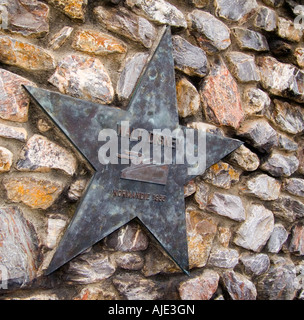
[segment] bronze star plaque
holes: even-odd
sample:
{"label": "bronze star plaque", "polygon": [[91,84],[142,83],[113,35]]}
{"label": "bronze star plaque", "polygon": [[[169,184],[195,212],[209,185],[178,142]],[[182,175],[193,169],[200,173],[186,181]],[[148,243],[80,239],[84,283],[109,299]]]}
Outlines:
{"label": "bronze star plaque", "polygon": [[[176,155],[172,158],[172,163],[161,164],[150,163],[148,158],[136,165],[125,162],[102,164],[98,155],[102,143],[99,138],[100,131],[107,128],[117,131],[120,123],[128,121],[130,128],[141,128],[152,133],[154,129],[187,130],[187,128],[180,126],[177,108],[174,62],[172,51],[171,32],[169,26],[166,30],[135,89],[127,110],[96,104],[42,89],[30,87],[25,87],[32,98],[48,115],[92,166],[95,172],[61,241],[45,274],[51,273],[84,251],[116,230],[137,217],[168,254],[184,272],[189,273],[184,194],[184,185],[202,172],[189,175],[189,163],[177,164]],[[205,168],[209,167],[242,145],[240,141],[206,133],[206,141]],[[129,149],[118,153],[121,161],[124,157],[131,160],[135,152]],[[162,143],[162,149],[167,146]]]}

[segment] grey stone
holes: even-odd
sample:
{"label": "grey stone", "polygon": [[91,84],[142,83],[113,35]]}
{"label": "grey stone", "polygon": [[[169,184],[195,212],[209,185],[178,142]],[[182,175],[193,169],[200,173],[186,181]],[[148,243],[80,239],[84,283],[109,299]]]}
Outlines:
{"label": "grey stone", "polygon": [[49,249],[53,249],[55,248],[57,243],[58,243],[59,237],[65,228],[68,222],[67,220],[68,220],[66,216],[61,215],[57,214],[50,214],[52,215],[48,215],[47,228],[47,233],[44,245]]}
{"label": "grey stone", "polygon": [[153,280],[147,279],[140,275],[128,273],[116,275],[113,279],[113,284],[120,294],[128,300],[157,300],[162,298],[164,293],[160,289],[157,283]]}
{"label": "grey stone", "polygon": [[71,261],[67,264],[64,279],[70,283],[77,284],[85,284],[96,283],[108,278],[113,275],[116,270],[116,264],[112,260],[108,253],[97,253],[92,251],[82,254],[76,258]]}
{"label": "grey stone", "polygon": [[99,6],[94,9],[94,13],[99,23],[105,27],[109,30],[121,35],[136,42],[140,43],[147,48],[151,48],[157,36],[155,27],[146,19],[137,15],[122,7],[118,9],[119,8],[107,8]]}
{"label": "grey stone", "polygon": [[241,138],[243,138],[250,144],[257,149],[262,152],[268,152],[274,147],[278,145],[278,138],[277,133],[269,124],[265,119],[258,119],[256,120],[250,120],[243,122],[243,123],[237,133]]}
{"label": "grey stone", "polygon": [[278,135],[279,141],[279,146],[278,144],[279,149],[286,151],[292,152],[293,151],[297,151],[298,149],[298,144],[294,141],[286,136],[282,134],[280,134]]}
{"label": "grey stone", "polygon": [[30,222],[26,220],[22,211],[17,207],[9,207],[5,208],[0,208],[0,224],[1,244],[0,248],[1,284],[1,289],[11,289],[15,287],[20,287],[32,281],[37,276],[38,248],[38,240],[37,235],[33,226]]}
{"label": "grey stone", "polygon": [[272,263],[268,272],[264,275],[258,278],[257,287],[258,296],[260,300],[293,300],[296,294],[297,288],[296,270],[293,262],[282,257],[276,257],[272,259]]}
{"label": "grey stone", "polygon": [[256,300],[257,295],[257,291],[255,285],[249,280],[244,276],[240,274],[233,271],[227,271],[222,275],[223,283],[227,290],[230,296],[233,300]]}
{"label": "grey stone", "polygon": [[247,215],[246,220],[239,228],[236,233],[236,236],[234,240],[235,244],[249,250],[260,252],[264,246],[267,242],[273,230],[274,226],[274,217],[272,212],[267,209],[262,205],[252,204],[247,210]]}
{"label": "grey stone", "polygon": [[218,273],[212,270],[203,270],[203,273],[197,276],[181,282],[178,288],[179,293],[181,300],[210,300],[216,291],[218,287],[219,277]]}
{"label": "grey stone", "polygon": [[221,268],[232,269],[237,265],[239,260],[239,256],[238,251],[233,249],[217,246],[216,246],[212,248],[209,258],[208,262],[208,266]]}
{"label": "grey stone", "polygon": [[205,182],[201,181],[197,183],[197,184],[195,196],[194,195],[195,200],[199,206],[200,209],[203,210],[207,207],[209,195],[210,193],[210,187]]}
{"label": "grey stone", "polygon": [[224,23],[217,19],[212,15],[206,12],[199,10],[193,10],[188,16],[190,27],[192,31],[200,46],[206,51],[211,54],[220,51],[227,49],[231,45],[230,35],[230,31],[228,27]]}
{"label": "grey stone", "polygon": [[244,82],[259,81],[260,77],[257,69],[255,64],[254,57],[240,52],[230,52],[227,54],[228,60],[230,63],[230,69],[232,73],[240,82]]}
{"label": "grey stone", "polygon": [[273,253],[279,253],[282,248],[283,245],[286,241],[288,237],[288,233],[285,228],[282,224],[275,224],[274,229],[269,239],[266,247],[268,252]]}
{"label": "grey stone", "polygon": [[262,200],[267,201],[272,200],[276,200],[279,196],[280,195],[281,183],[277,180],[265,174],[259,174],[259,175],[247,178],[245,184],[240,189],[241,193],[244,194],[248,195],[252,195]]}
{"label": "grey stone", "polygon": [[256,59],[257,66],[260,68],[261,83],[264,89],[274,95],[285,97],[301,103],[304,101],[304,72],[301,70],[290,64],[280,62],[274,58],[269,56],[261,56]]}
{"label": "grey stone", "polygon": [[268,94],[261,90],[257,88],[249,88],[245,89],[243,97],[244,97],[244,102],[243,107],[246,113],[246,114],[251,115],[255,114],[264,110],[268,109],[271,103],[271,99],[269,98]]}
{"label": "grey stone", "polygon": [[283,185],[283,190],[286,191],[291,194],[294,195],[301,197],[304,197],[304,179],[296,178],[291,178],[289,179],[285,179]]}
{"label": "grey stone", "polygon": [[259,254],[243,253],[240,257],[240,261],[241,261],[245,268],[245,272],[249,275],[259,276],[259,275],[263,274],[268,270],[270,265],[270,261],[269,257],[265,254]]}
{"label": "grey stone", "polygon": [[267,7],[262,6],[259,9],[256,17],[254,23],[255,26],[264,30],[270,32],[275,30],[277,25],[277,16],[275,11],[270,9]]}
{"label": "grey stone", "polygon": [[52,37],[49,43],[49,47],[54,50],[57,50],[65,43],[72,33],[74,29],[74,28],[67,26],[64,27]]}
{"label": "grey stone", "polygon": [[245,219],[245,210],[243,206],[241,198],[237,196],[227,194],[215,193],[209,197],[208,201],[207,210],[214,213],[224,216],[236,221],[244,221]]}
{"label": "grey stone", "polygon": [[259,52],[269,51],[269,46],[266,37],[259,33],[248,29],[239,27],[236,27],[232,29],[232,30],[238,44],[241,49],[258,51]]}
{"label": "grey stone", "polygon": [[290,155],[284,155],[277,152],[273,151],[269,157],[260,167],[264,171],[268,172],[275,177],[288,177],[292,175],[298,168],[299,166],[299,162],[297,158],[297,157]]}
{"label": "grey stone", "polygon": [[194,76],[203,77],[207,75],[209,71],[208,59],[205,53],[202,49],[198,47],[193,45],[181,37],[177,35],[172,37],[173,49],[173,55],[175,64],[175,68],[181,71],[190,76]]}
{"label": "grey stone", "polygon": [[82,178],[75,180],[71,185],[68,192],[68,198],[72,201],[78,201],[81,197],[85,189],[87,184],[87,180]]}
{"label": "grey stone", "polygon": [[106,248],[111,250],[118,251],[129,252],[146,250],[149,243],[147,235],[143,231],[139,224],[134,222],[130,222],[130,223],[116,231],[110,235],[104,240],[104,244]]}
{"label": "grey stone", "polygon": [[25,129],[21,127],[17,127],[5,125],[1,123],[0,124],[0,137],[11,139],[20,140],[18,141],[25,142],[27,139],[28,134],[26,130],[27,129]]}
{"label": "grey stone", "polygon": [[132,58],[128,58],[126,62],[123,70],[119,78],[117,85],[117,90],[116,90],[118,98],[121,101],[128,100],[130,97],[143,70],[146,64],[148,57],[148,53],[136,53]]}
{"label": "grey stone", "polygon": [[234,164],[236,164],[244,170],[247,171],[254,171],[259,167],[260,163],[259,157],[254,153],[246,147],[243,144],[242,146],[232,153],[229,158],[229,161],[233,163]]}
{"label": "grey stone", "polygon": [[186,198],[190,196],[196,192],[197,188],[195,183],[192,179],[191,181],[187,183],[184,187],[184,197]]}
{"label": "grey stone", "polygon": [[187,23],[183,14],[183,13],[174,6],[168,2],[163,0],[145,1],[147,0],[126,0],[125,2],[135,13],[144,15],[148,19],[155,22],[162,24],[167,24],[174,27],[180,27],[187,28]]}
{"label": "grey stone", "polygon": [[203,178],[204,181],[218,187],[225,189],[229,189],[235,184],[239,181],[240,176],[241,172],[240,170],[234,169],[234,167],[227,163],[220,161],[220,162],[212,166],[204,173]]}
{"label": "grey stone", "polygon": [[256,0],[215,0],[216,14],[220,17],[224,18],[231,21],[244,21],[247,17],[248,19],[250,15],[255,12],[255,10],[258,6]]}
{"label": "grey stone", "polygon": [[17,169],[21,171],[35,171],[44,172],[49,171],[52,169],[59,169],[63,171],[69,175],[73,175],[76,171],[77,167],[77,160],[71,152],[64,148],[49,140],[43,136],[39,135],[33,135],[28,141],[26,145],[23,149],[21,153],[20,159],[17,163]]}
{"label": "grey stone", "polygon": [[274,214],[276,216],[285,220],[289,222],[293,222],[298,219],[300,219],[304,217],[304,204],[294,198],[287,196],[281,196],[275,201],[268,203],[267,205]]}
{"label": "grey stone", "polygon": [[272,109],[266,114],[269,119],[278,126],[281,130],[291,134],[296,134],[301,133],[304,129],[304,110],[300,106],[288,103],[289,102],[274,99],[274,105]]}

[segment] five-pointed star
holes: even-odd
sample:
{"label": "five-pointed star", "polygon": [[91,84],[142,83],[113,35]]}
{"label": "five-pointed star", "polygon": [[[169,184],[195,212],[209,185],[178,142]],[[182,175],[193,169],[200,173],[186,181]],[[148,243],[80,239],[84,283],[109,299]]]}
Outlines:
{"label": "five-pointed star", "polygon": [[[98,136],[101,129],[108,128],[116,130],[118,123],[122,121],[130,121],[130,128],[143,128],[149,131],[167,128],[173,130],[180,127],[177,108],[175,76],[171,33],[168,27],[147,66],[134,92],[127,111],[118,108],[96,104],[42,89],[30,87],[25,87],[30,95],[42,108],[94,168],[95,172],[61,241],[46,272],[48,275],[93,245],[137,217],[183,271],[187,273],[189,269],[186,222],[185,217],[184,185],[195,177],[187,175],[187,165],[170,165],[166,185],[123,179],[120,174],[129,165],[115,164],[102,165],[98,159],[98,151],[100,147]],[[216,163],[241,145],[240,141],[207,134],[206,146],[207,150],[207,168]],[[144,200],[115,196],[112,190],[127,190],[131,192],[154,195],[154,194],[166,195],[166,201],[154,201],[152,197]]]}

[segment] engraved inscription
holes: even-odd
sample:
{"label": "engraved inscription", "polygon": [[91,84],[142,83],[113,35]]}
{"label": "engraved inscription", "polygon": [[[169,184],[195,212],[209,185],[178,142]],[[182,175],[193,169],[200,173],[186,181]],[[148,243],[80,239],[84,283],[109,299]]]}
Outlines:
{"label": "engraved inscription", "polygon": [[144,201],[151,200],[157,202],[165,202],[167,198],[166,195],[156,194],[145,193],[133,191],[125,190],[120,190],[114,189],[113,192],[113,196],[116,197],[127,198],[131,199],[135,199]]}

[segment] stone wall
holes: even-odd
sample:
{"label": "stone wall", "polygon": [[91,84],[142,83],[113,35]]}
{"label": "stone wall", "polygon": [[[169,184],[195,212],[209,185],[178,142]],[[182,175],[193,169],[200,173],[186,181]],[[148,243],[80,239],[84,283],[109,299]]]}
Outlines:
{"label": "stone wall", "polygon": [[[9,272],[8,290],[0,290],[2,299],[196,299],[200,300],[304,299],[304,201],[304,143],[302,137],[304,126],[304,57],[303,32],[294,21],[301,13],[300,1],[284,0],[76,0],[7,0],[4,4],[8,17],[6,22],[3,6],[0,39],[0,265]],[[186,212],[191,277],[183,275],[136,221],[130,223],[49,276],[43,274],[58,243],[74,212],[92,174],[92,170],[42,112],[31,103],[21,84],[30,84],[94,102],[125,107],[149,55],[157,44],[164,23],[172,26],[179,116],[182,124],[242,140],[245,144],[231,155],[212,167],[202,176],[185,186]]]}

